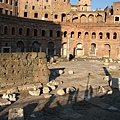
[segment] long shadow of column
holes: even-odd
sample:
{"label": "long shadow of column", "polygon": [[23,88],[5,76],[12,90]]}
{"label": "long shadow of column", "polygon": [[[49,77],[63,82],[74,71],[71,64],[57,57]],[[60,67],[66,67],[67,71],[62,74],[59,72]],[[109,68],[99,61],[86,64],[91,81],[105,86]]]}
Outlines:
{"label": "long shadow of column", "polygon": [[103,67],[104,73],[105,71],[106,76],[109,76],[109,79],[108,81],[109,87],[112,80],[112,77],[108,71],[106,67]]}
{"label": "long shadow of column", "polygon": [[[115,91],[116,90],[118,91],[119,89],[119,85],[118,81],[119,83],[118,78],[112,78],[111,74],[109,72],[106,67],[103,67],[104,73],[105,71],[106,76],[110,76],[109,77],[108,83],[114,93]],[[111,84],[112,81],[112,86]],[[115,89],[113,88],[117,88]]]}

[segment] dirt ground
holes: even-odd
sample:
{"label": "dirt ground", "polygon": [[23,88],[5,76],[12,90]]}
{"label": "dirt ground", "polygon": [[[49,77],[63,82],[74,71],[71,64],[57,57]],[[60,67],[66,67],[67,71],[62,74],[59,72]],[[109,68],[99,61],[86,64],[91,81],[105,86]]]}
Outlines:
{"label": "dirt ground", "polygon": [[[27,91],[26,93],[25,91],[19,95],[18,96],[19,99],[15,102],[8,106],[1,108],[0,109],[0,120],[7,120],[8,114],[9,109],[14,108],[23,108],[24,112],[25,120],[78,120],[119,120],[120,118],[120,93],[118,89],[113,89],[108,85],[108,81],[103,80],[104,77],[108,75],[112,78],[120,78],[120,64],[118,63],[110,63],[107,66],[103,65],[103,62],[93,61],[71,61],[69,62],[61,62],[57,64],[52,64],[48,65],[50,71],[63,70],[64,70],[64,74],[63,74],[59,76],[55,76],[51,75],[50,78],[51,80],[55,79],[57,81],[63,81],[63,85],[59,85],[57,89],[50,93],[54,95],[49,99],[45,99],[42,95],[38,97],[30,96]],[[69,87],[72,86],[76,88],[76,91],[73,93],[67,94],[63,96],[57,96],[56,91],[60,88],[64,88]],[[102,92],[98,92],[99,86],[103,86],[106,91],[108,91],[112,90],[112,94],[107,94]],[[74,74],[68,74],[69,69],[70,70],[74,70]],[[116,68],[112,69],[109,68],[109,66],[116,66]],[[85,100],[86,94],[88,99],[89,100]],[[113,108],[114,106],[114,110],[109,108]]]}

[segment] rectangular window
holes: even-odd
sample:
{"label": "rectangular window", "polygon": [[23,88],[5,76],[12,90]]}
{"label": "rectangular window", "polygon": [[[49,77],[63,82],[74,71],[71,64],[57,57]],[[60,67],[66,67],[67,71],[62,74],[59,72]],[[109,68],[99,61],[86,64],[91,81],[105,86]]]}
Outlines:
{"label": "rectangular window", "polygon": [[27,12],[24,12],[24,17],[27,17]]}
{"label": "rectangular window", "polygon": [[29,8],[27,7],[29,6],[25,5],[25,9]]}
{"label": "rectangular window", "polygon": [[48,0],[45,1],[48,2]]}
{"label": "rectangular window", "polygon": [[5,10],[5,14],[8,15],[8,10]]}
{"label": "rectangular window", "polygon": [[35,6],[32,6],[32,10],[36,9],[35,8]]}
{"label": "rectangular window", "polygon": [[12,16],[12,11],[10,11],[10,15]]}
{"label": "rectangular window", "polygon": [[8,4],[8,0],[6,0],[6,4]]}
{"label": "rectangular window", "polygon": [[0,0],[0,2],[3,2],[3,0]]}
{"label": "rectangular window", "polygon": [[46,6],[44,6],[44,9],[46,9]]}
{"label": "rectangular window", "polygon": [[115,21],[119,21],[119,17],[115,17]]}
{"label": "rectangular window", "polygon": [[10,5],[12,5],[12,0],[10,0]]}
{"label": "rectangular window", "polygon": [[38,18],[38,13],[34,13],[34,18]]}
{"label": "rectangular window", "polygon": [[0,8],[0,14],[4,13],[3,12],[3,8]]}

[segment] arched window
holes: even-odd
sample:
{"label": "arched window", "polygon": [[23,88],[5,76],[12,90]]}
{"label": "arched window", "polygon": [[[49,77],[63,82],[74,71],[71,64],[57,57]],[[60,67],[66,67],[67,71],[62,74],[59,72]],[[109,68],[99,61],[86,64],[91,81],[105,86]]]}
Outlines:
{"label": "arched window", "polygon": [[85,38],[88,38],[89,33],[87,32],[85,32]]}
{"label": "arched window", "polygon": [[37,31],[38,33],[37,29],[34,29],[34,36],[37,36]]}
{"label": "arched window", "polygon": [[12,35],[15,35],[15,27],[12,27]]}
{"label": "arched window", "polygon": [[22,35],[22,28],[19,28],[19,35]]}
{"label": "arched window", "polygon": [[71,38],[75,37],[74,36],[74,31],[72,31],[71,34]]}
{"label": "arched window", "polygon": [[18,41],[17,44],[17,52],[24,52],[24,43],[22,41]]}
{"label": "arched window", "polygon": [[64,37],[67,37],[67,31],[64,32]]}
{"label": "arched window", "polygon": [[6,25],[4,28],[4,34],[8,34],[8,27]]}
{"label": "arched window", "polygon": [[114,32],[113,37],[113,39],[117,39],[117,34],[118,33]]}
{"label": "arched window", "polygon": [[27,28],[26,35],[29,36],[30,34],[30,30],[31,29]]}
{"label": "arched window", "polygon": [[45,36],[45,30],[42,30],[42,36]]}
{"label": "arched window", "polygon": [[50,37],[54,36],[53,35],[53,30],[50,30]]}
{"label": "arched window", "polygon": [[110,33],[107,32],[106,35],[106,39],[110,39]]}
{"label": "arched window", "polygon": [[60,31],[57,31],[57,37],[60,37]]}
{"label": "arched window", "polygon": [[102,39],[103,39],[103,33],[101,31],[99,34],[99,38]]}
{"label": "arched window", "polygon": [[78,32],[78,38],[81,38],[81,32]]}
{"label": "arched window", "polygon": [[92,34],[92,39],[95,39],[96,37],[96,33],[94,31]]}

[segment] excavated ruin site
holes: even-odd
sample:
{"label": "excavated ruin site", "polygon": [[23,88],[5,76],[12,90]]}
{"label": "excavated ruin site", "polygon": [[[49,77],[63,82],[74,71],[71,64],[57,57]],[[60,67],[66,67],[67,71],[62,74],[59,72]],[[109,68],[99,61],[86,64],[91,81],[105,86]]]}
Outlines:
{"label": "excavated ruin site", "polygon": [[[22,78],[19,76],[18,82],[17,79],[10,80],[9,76],[7,81],[11,81],[11,85],[10,82],[2,81],[1,77],[0,101],[0,120],[59,120],[120,120],[120,94],[119,90],[120,86],[120,66],[119,61],[105,60],[97,61],[99,60],[86,60],[86,59],[79,61],[74,60],[72,61],[62,62],[48,63],[45,59],[45,55],[40,53],[37,57],[35,53],[28,54],[28,53],[23,56],[22,61],[15,58],[12,57],[16,55],[11,55],[11,61],[14,61],[18,67],[25,69],[29,63],[34,70],[30,74],[30,67],[25,71],[31,75],[28,77],[26,73]],[[12,71],[12,78],[20,74]],[[39,67],[34,67],[35,62],[32,62],[34,59]],[[20,64],[18,64],[24,61],[24,66]],[[49,81],[47,81],[47,74],[49,77]],[[33,77],[37,78],[31,80],[29,79]],[[29,58],[32,61],[25,61]],[[19,73],[24,74],[20,70]],[[8,69],[7,64],[5,69]],[[37,76],[35,75],[37,70]],[[6,78],[4,74],[4,79]],[[8,59],[6,58],[4,61]],[[1,62],[2,64],[6,65]],[[39,68],[39,73],[38,71]],[[7,74],[10,72],[6,73]]]}

